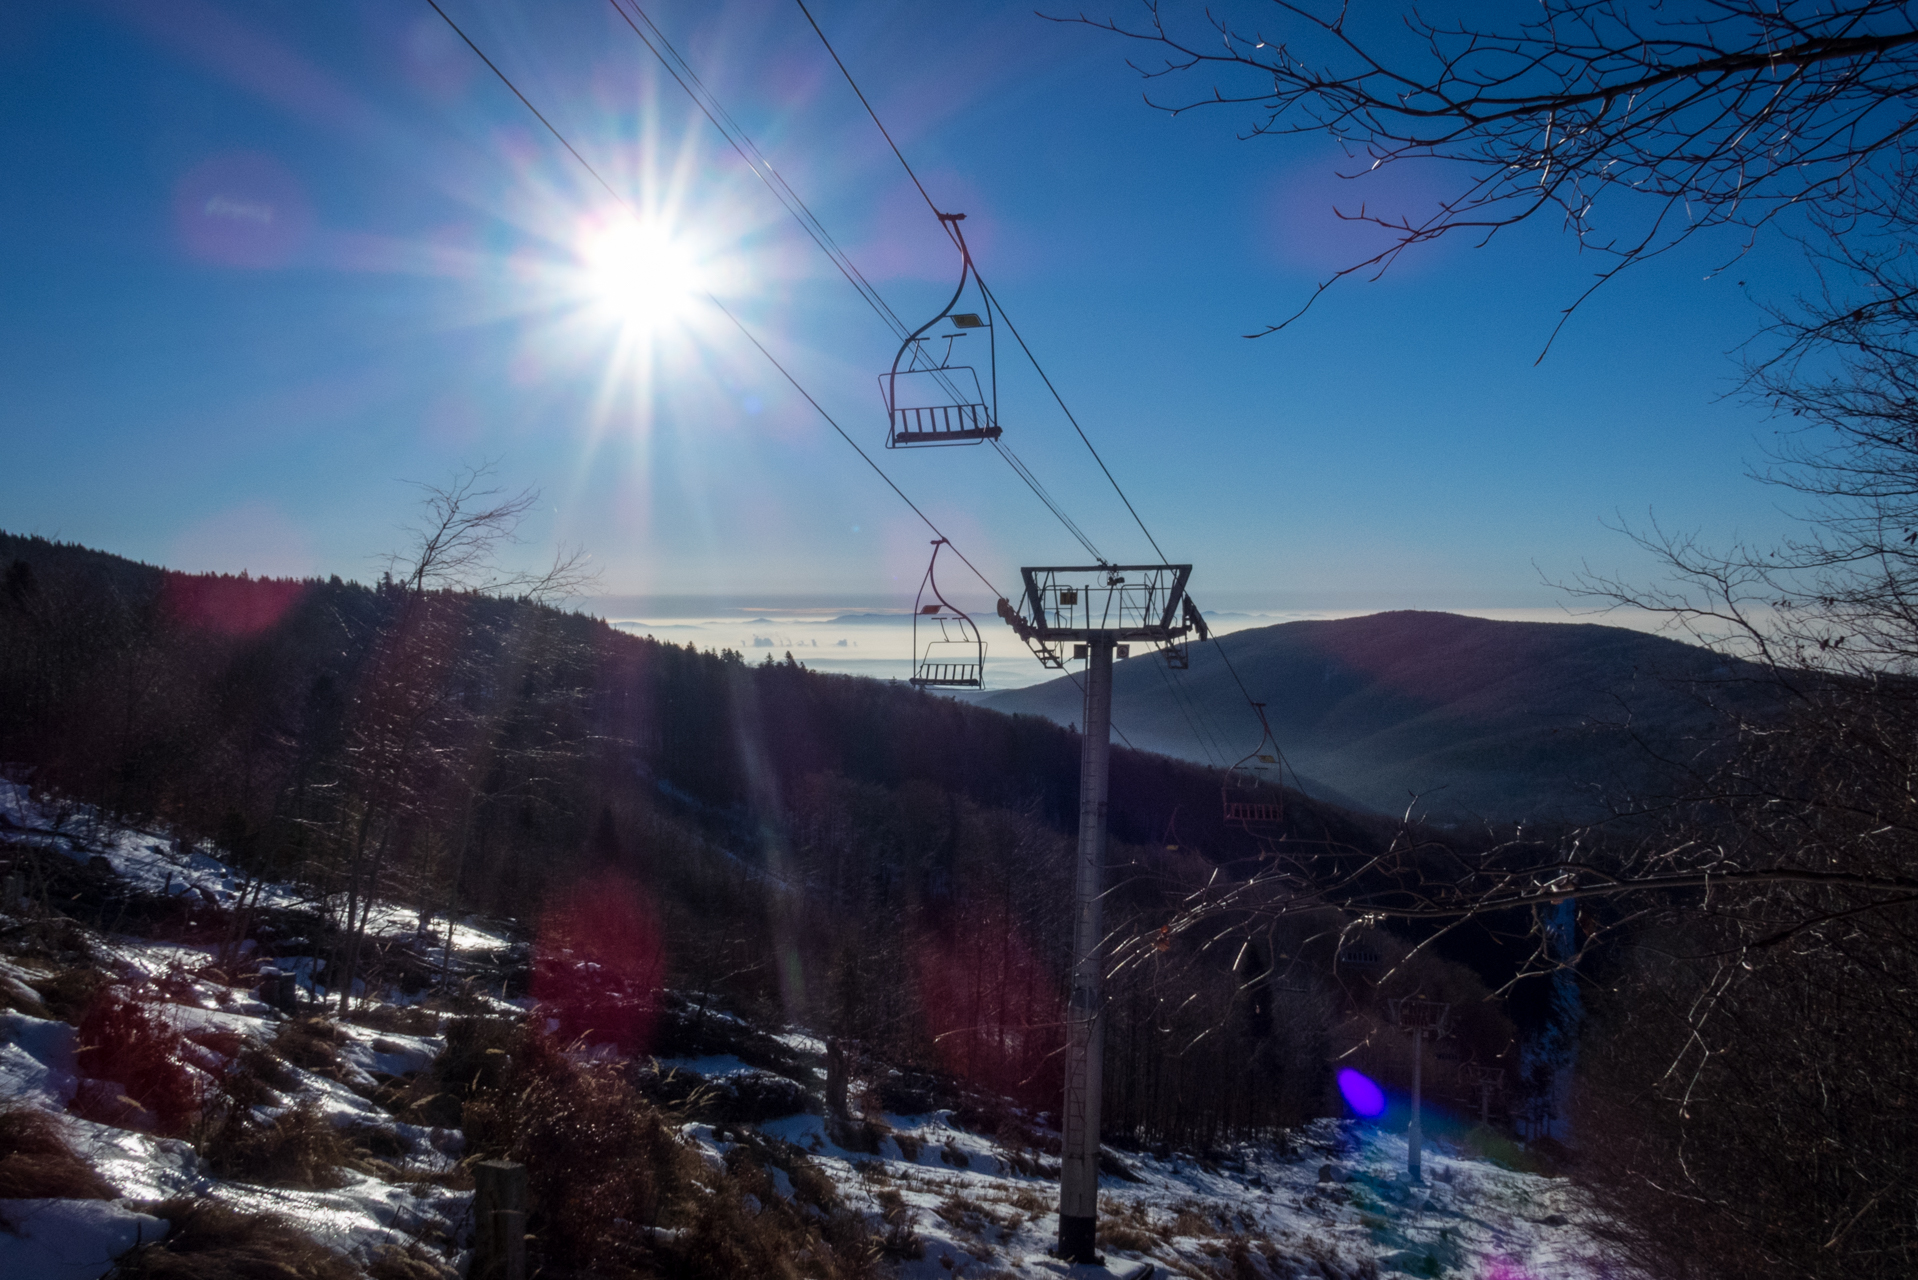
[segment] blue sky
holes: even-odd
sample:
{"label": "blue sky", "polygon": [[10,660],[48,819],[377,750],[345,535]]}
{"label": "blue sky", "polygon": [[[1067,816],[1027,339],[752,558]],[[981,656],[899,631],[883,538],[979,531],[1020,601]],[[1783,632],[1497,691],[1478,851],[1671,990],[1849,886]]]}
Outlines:
{"label": "blue sky", "polygon": [[[397,540],[413,491],[479,458],[545,495],[523,554],[583,543],[612,595],[910,603],[931,535],[709,305],[681,291],[623,292],[605,247],[623,216],[422,3],[49,3],[0,15],[0,449],[0,524],[186,569],[367,576]],[[1028,3],[818,1],[817,15],[942,206],[963,211],[980,266],[1172,558],[1195,562],[1194,594],[1217,607],[1299,612],[1415,607],[1518,611],[1561,603],[1540,576],[1652,571],[1607,524],[1656,516],[1714,541],[1775,539],[1788,526],[1775,494],[1746,477],[1775,425],[1733,398],[1734,351],[1803,280],[1790,244],[1770,239],[1721,275],[1730,240],[1703,241],[1626,275],[1589,301],[1539,364],[1552,325],[1599,265],[1553,225],[1524,226],[1484,248],[1445,244],[1410,258],[1380,283],[1347,282],[1288,331],[1253,342],[1238,335],[1290,313],[1324,274],[1367,251],[1333,205],[1390,207],[1456,180],[1440,170],[1339,182],[1340,155],[1320,143],[1237,139],[1250,114],[1153,111],[1118,40],[1034,18]],[[665,266],[720,294],[1002,589],[1021,563],[1076,563],[1084,554],[989,450],[887,451],[875,378],[893,356],[888,334],[600,0],[447,0],[448,11],[645,213]],[[945,301],[956,257],[793,5],[764,3],[657,4],[649,12],[900,313],[917,323]],[[1138,560],[1148,549],[1065,422],[1029,374],[1005,372],[999,407],[1007,438],[1112,559]]]}

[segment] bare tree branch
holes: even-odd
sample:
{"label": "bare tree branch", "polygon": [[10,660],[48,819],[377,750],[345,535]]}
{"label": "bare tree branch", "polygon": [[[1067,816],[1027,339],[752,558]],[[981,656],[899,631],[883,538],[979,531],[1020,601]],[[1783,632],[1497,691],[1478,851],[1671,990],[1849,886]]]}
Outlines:
{"label": "bare tree branch", "polygon": [[[1055,16],[1157,47],[1158,62],[1131,64],[1151,81],[1215,76],[1209,92],[1147,101],[1174,114],[1202,107],[1252,109],[1259,115],[1242,136],[1328,135],[1359,163],[1349,178],[1410,158],[1447,161],[1465,173],[1463,188],[1428,215],[1391,217],[1360,211],[1339,216],[1372,223],[1393,234],[1389,247],[1323,281],[1299,310],[1247,337],[1284,329],[1340,278],[1386,270],[1406,249],[1462,231],[1483,242],[1506,228],[1554,209],[1581,243],[1607,260],[1592,287],[1567,307],[1567,315],[1615,274],[1713,227],[1761,228],[1791,210],[1807,210],[1834,224],[1881,222],[1904,211],[1918,77],[1918,28],[1901,0],[1705,0],[1689,5],[1631,5],[1622,0],[1543,0],[1537,18],[1496,27],[1431,20],[1408,8],[1399,34],[1381,28],[1356,34],[1346,4],[1272,0],[1266,27],[1147,0],[1143,22],[1086,16]],[[1619,194],[1650,198],[1608,229],[1599,216],[1601,202]]]}

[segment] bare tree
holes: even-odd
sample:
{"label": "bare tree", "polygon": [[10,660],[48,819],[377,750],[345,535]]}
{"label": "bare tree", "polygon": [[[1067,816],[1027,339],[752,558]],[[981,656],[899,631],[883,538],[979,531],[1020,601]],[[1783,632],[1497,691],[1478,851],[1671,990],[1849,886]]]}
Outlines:
{"label": "bare tree", "polygon": [[[1918,25],[1904,0],[1699,0],[1686,4],[1632,4],[1622,0],[1543,0],[1533,18],[1496,24],[1433,20],[1408,5],[1398,26],[1356,21],[1349,3],[1284,0],[1237,8],[1244,19],[1146,0],[1144,21],[1067,17],[1151,45],[1161,57],[1133,65],[1152,80],[1214,76],[1206,92],[1147,97],[1173,113],[1202,107],[1252,110],[1247,136],[1330,135],[1356,160],[1350,176],[1408,160],[1443,160],[1462,172],[1460,188],[1428,215],[1381,215],[1361,207],[1340,214],[1390,231],[1389,247],[1323,281],[1312,298],[1349,274],[1384,271],[1407,249],[1459,232],[1481,240],[1541,214],[1559,217],[1584,247],[1605,256],[1594,290],[1626,267],[1717,226],[1754,231],[1796,208],[1845,229],[1902,215],[1908,195],[1918,67]],[[1600,207],[1619,194],[1640,198],[1622,221],[1602,222]],[[1247,337],[1283,328],[1310,306],[1310,300],[1291,315]]]}
{"label": "bare tree", "polygon": [[479,765],[491,754],[505,700],[485,693],[471,671],[470,613],[476,595],[511,595],[538,603],[575,594],[590,580],[583,551],[562,549],[544,572],[517,571],[501,565],[501,556],[540,497],[536,488],[510,493],[493,483],[493,467],[485,464],[463,468],[444,486],[418,485],[424,494],[419,522],[406,527],[411,546],[390,560],[385,616],[369,649],[355,690],[345,750],[350,832],[342,831],[345,856],[345,944],[337,983],[344,1012],[359,968],[368,924],[393,861],[431,843],[432,833],[450,825],[461,833],[452,838],[463,853]]}
{"label": "bare tree", "polygon": [[417,597],[429,591],[453,591],[524,598],[543,603],[576,594],[596,577],[582,548],[559,547],[550,566],[540,572],[507,568],[500,562],[505,549],[520,542],[519,527],[540,500],[540,490],[530,487],[513,493],[496,484],[496,464],[488,462],[464,466],[443,486],[408,481],[423,494],[420,519],[403,527],[410,545],[387,556],[387,573]]}

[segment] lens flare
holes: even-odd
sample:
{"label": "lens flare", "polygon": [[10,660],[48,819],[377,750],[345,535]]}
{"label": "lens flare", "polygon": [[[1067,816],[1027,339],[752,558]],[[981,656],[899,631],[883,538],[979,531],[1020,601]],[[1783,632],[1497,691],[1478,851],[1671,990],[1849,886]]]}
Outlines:
{"label": "lens flare", "polygon": [[664,943],[659,923],[643,890],[624,877],[610,871],[557,894],[544,912],[533,957],[532,994],[558,1023],[555,1034],[563,1042],[583,1040],[593,1044],[610,1044],[630,1055],[644,1054],[651,1046],[651,1034],[658,1010],[661,979],[665,971]]}
{"label": "lens flare", "polygon": [[698,260],[692,249],[661,223],[620,219],[582,231],[578,252],[583,274],[582,283],[597,310],[623,326],[655,331],[682,321],[705,287]]}
{"label": "lens flare", "polygon": [[1376,1117],[1384,1112],[1386,1103],[1383,1092],[1377,1084],[1365,1075],[1353,1069],[1347,1068],[1337,1072],[1337,1085],[1348,1106],[1357,1114],[1368,1117]]}

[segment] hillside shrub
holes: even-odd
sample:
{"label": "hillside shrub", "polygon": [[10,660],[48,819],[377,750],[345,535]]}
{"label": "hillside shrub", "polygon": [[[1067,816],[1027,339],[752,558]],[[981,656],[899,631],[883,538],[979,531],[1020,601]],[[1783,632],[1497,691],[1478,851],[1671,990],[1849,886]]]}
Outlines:
{"label": "hillside shrub", "polygon": [[469,1092],[462,1123],[470,1156],[511,1158],[528,1166],[533,1217],[528,1226],[540,1243],[543,1267],[563,1273],[601,1270],[646,1271],[653,1253],[640,1228],[659,1225],[663,1205],[681,1196],[705,1167],[664,1123],[656,1109],[634,1091],[613,1066],[572,1062],[553,1042],[530,1028],[521,1027],[504,1049],[496,1045],[473,1055],[483,1029],[475,1027],[458,1052],[475,1066],[479,1085]]}
{"label": "hillside shrub", "polygon": [[[496,1024],[469,1027],[440,1070],[475,1072],[464,1106],[464,1129],[471,1158],[506,1157],[526,1164],[530,1176],[532,1262],[545,1276],[655,1276],[702,1280],[749,1276],[862,1280],[873,1275],[882,1246],[860,1216],[839,1208],[832,1184],[800,1155],[743,1131],[723,1167],[717,1168],[678,1135],[668,1117],[634,1087],[622,1064],[581,1062],[567,1056],[556,1041],[522,1025],[503,1045],[486,1043],[498,1034]],[[770,1165],[784,1166],[793,1178],[797,1205],[775,1191]]]}
{"label": "hillside shrub", "polygon": [[93,998],[79,1021],[75,1057],[77,1071],[91,1080],[119,1085],[120,1096],[103,1089],[81,1089],[72,1103],[76,1113],[106,1123],[124,1122],[127,1118],[122,1097],[148,1112],[155,1131],[173,1137],[186,1133],[200,1107],[205,1079],[183,1061],[181,1037],[120,987],[102,987]]}

